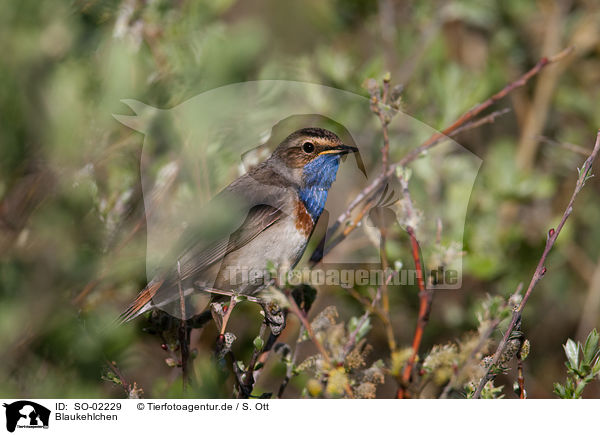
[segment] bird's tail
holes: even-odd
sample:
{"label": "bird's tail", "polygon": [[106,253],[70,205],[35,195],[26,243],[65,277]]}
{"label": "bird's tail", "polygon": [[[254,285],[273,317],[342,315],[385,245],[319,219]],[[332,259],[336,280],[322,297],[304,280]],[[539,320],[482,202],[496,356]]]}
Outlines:
{"label": "bird's tail", "polygon": [[159,280],[153,280],[141,291],[133,302],[129,306],[119,317],[120,322],[123,323],[127,322],[137,317],[152,308],[152,300],[164,282],[164,278]]}

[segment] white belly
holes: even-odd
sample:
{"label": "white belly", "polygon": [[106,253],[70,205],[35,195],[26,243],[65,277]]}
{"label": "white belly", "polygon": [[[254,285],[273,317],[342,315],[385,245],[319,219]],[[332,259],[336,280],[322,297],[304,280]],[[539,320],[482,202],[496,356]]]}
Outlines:
{"label": "white belly", "polygon": [[275,266],[276,270],[286,272],[294,266],[300,259],[306,247],[307,241],[306,236],[296,229],[293,218],[288,216],[273,225],[243,247],[236,251],[231,253],[224,258],[219,274],[214,286],[221,289],[230,289],[245,293],[252,293],[264,282],[265,274],[270,268],[270,264]]}

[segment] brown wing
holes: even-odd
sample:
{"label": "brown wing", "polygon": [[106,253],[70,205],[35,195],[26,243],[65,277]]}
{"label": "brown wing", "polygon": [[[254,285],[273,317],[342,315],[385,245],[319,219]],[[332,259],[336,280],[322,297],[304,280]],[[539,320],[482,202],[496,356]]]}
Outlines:
{"label": "brown wing", "polygon": [[240,227],[227,238],[220,241],[208,249],[201,249],[201,247],[194,247],[181,256],[179,260],[180,272],[180,280],[186,280],[192,278],[198,273],[210,266],[221,260],[228,254],[239,249],[244,246],[266,229],[278,221],[284,213],[281,210],[268,205],[261,204],[254,206],[250,209],[246,218]]}
{"label": "brown wing", "polygon": [[203,249],[202,244],[198,243],[190,247],[178,260],[178,265],[169,271],[154,278],[140,293],[135,300],[120,317],[123,322],[129,321],[152,307],[151,303],[154,298],[167,302],[176,300],[179,296],[177,282],[179,280],[184,281],[190,279],[194,279],[210,266],[222,260],[226,255],[239,249],[244,246],[266,229],[277,222],[284,214],[280,209],[264,204],[254,206],[250,209],[246,218],[240,227],[229,236],[208,247]]}

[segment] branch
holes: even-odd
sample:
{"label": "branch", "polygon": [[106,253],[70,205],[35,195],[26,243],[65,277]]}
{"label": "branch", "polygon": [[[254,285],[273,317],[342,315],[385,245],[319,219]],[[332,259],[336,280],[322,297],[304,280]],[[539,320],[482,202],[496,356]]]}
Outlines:
{"label": "branch", "polygon": [[461,132],[473,129],[485,124],[490,124],[494,123],[497,118],[511,111],[508,107],[500,110],[495,111],[483,117],[473,121],[471,121],[458,128],[448,136],[452,137],[456,137]]}
{"label": "branch", "polygon": [[130,383],[128,382],[119,369],[114,361],[105,360],[112,374],[102,379],[108,380],[112,382],[121,386],[127,395],[127,398],[132,399],[138,399],[142,397],[143,393],[143,389],[139,387],[136,382]]}
{"label": "branch", "polygon": [[[325,361],[331,368],[331,359],[328,354],[322,343],[318,340],[306,316],[302,310],[301,310],[291,294],[291,293],[286,296],[288,296],[288,300],[290,304],[290,309],[299,319],[306,330],[311,340],[315,345]],[[348,384],[345,389],[347,394],[349,398],[354,398],[351,388]]]}
{"label": "branch", "polygon": [[303,312],[298,306],[292,295],[288,293],[288,300],[290,304],[290,308],[293,313],[297,316],[306,330],[311,340],[315,345],[325,361],[329,364],[331,364],[331,359],[320,341],[316,337],[312,328],[306,316]]}
{"label": "branch", "polygon": [[522,314],[526,304],[530,297],[534,288],[545,274],[547,269],[544,265],[547,257],[562,229],[566,221],[572,212],[575,199],[585,184],[586,181],[591,177],[590,170],[600,148],[600,131],[598,131],[595,144],[591,153],[584,163],[583,167],[579,170],[579,174],[574,191],[558,225],[556,229],[550,229],[547,236],[545,247],[525,294],[519,306],[514,312],[509,326],[497,348],[491,361],[474,394],[473,398],[479,398],[483,389],[489,378],[490,371],[492,367],[496,366],[512,333],[516,326],[521,320]]}
{"label": "branch", "polygon": [[426,141],[417,148],[410,152],[394,166],[405,166],[414,160],[420,155],[453,133],[467,122],[470,121],[494,103],[501,99],[514,90],[525,85],[531,78],[539,73],[542,69],[551,64],[559,61],[563,59],[573,51],[574,47],[568,47],[559,53],[549,58],[545,57],[541,58],[532,69],[531,69],[516,80],[508,84],[500,91],[493,95],[482,103],[476,105],[462,115],[452,124],[440,132],[434,134]]}
{"label": "branch", "polygon": [[180,305],[181,319],[178,332],[180,347],[182,378],[182,386],[183,392],[186,392],[190,381],[190,376],[188,363],[189,363],[190,330],[188,327],[186,320],[186,315],[185,300],[181,283],[181,276],[180,261],[177,262],[178,280],[178,286]]}
{"label": "branch", "polygon": [[516,355],[517,360],[518,384],[518,391],[520,399],[525,399],[526,395],[524,375],[523,366],[523,360],[521,354],[522,343],[520,348]]}
{"label": "branch", "polygon": [[542,142],[552,145],[560,147],[573,152],[587,157],[589,154],[589,150],[585,148],[578,145],[566,142],[560,142],[544,136],[536,136],[536,139]]}
{"label": "branch", "polygon": [[[455,371],[451,379],[445,387],[439,399],[446,399],[451,391],[455,386],[458,380],[462,378],[462,376],[465,371],[475,359],[477,355],[483,348],[493,332],[494,332],[503,319],[500,317],[496,317],[491,321],[489,325],[480,336],[477,344],[473,349],[465,361],[458,370]],[[514,293],[504,303],[500,309],[501,311],[507,308],[512,300],[514,300],[520,295],[524,285],[520,283]]]}
{"label": "branch", "polygon": [[[378,116],[382,129],[383,138],[382,155],[382,173],[387,173],[389,166],[389,149],[390,147],[388,126],[391,121],[393,116],[397,113],[400,107],[400,98],[402,89],[401,85],[396,86],[392,92],[390,92],[390,75],[388,72],[383,79],[382,91],[374,80],[368,80],[367,85],[371,98],[371,111]],[[381,313],[385,320],[386,331],[390,352],[394,352],[396,348],[396,342],[389,313],[389,291],[388,287],[389,281],[386,279],[378,289],[378,294],[374,299],[372,306],[376,306],[374,302],[381,298]],[[387,270],[389,265],[389,261],[386,248],[387,240],[387,231],[385,219],[382,215],[379,223],[380,239],[380,251],[382,266],[382,270]],[[371,209],[371,200],[365,205],[358,216],[354,219],[352,228],[345,228],[343,234],[342,238],[355,228],[362,219],[365,213]]]}
{"label": "branch", "polygon": [[259,337],[263,345],[258,346],[253,342],[254,349],[246,370],[241,374],[239,387],[238,398],[249,398],[256,382],[255,371],[257,365],[265,347],[266,340],[264,336],[268,329],[266,314],[261,326],[258,337]]}
{"label": "branch", "polygon": [[[368,312],[376,315],[380,319],[383,324],[385,328],[388,341],[388,347],[391,349],[396,347],[395,342],[390,341],[394,340],[393,328],[389,316],[386,316],[381,307],[377,304],[373,304],[371,300],[362,296],[353,288],[348,288],[347,290],[350,295],[362,305],[363,305]],[[380,299],[381,295],[380,294],[376,294],[375,298]],[[387,278],[391,280],[393,274]],[[388,283],[389,286],[389,280]],[[379,293],[379,287],[378,290]]]}
{"label": "branch", "polygon": [[[407,389],[425,329],[428,322],[433,297],[433,293],[427,288],[423,271],[419,244],[413,227],[409,225],[405,228],[411,240],[411,251],[417,276],[417,281],[419,290],[420,302],[417,325],[413,338],[411,354],[403,371],[400,386],[397,392],[397,398],[409,398]],[[406,208],[408,221],[415,212],[410,194],[408,188],[408,183],[405,177],[399,177],[402,188],[403,195],[407,204]]]}
{"label": "branch", "polygon": [[[549,58],[544,57],[538,61],[534,67],[514,81],[507,84],[504,88],[481,103],[476,105],[459,117],[456,121],[441,131],[434,134],[419,146],[411,151],[398,162],[389,166],[388,170],[383,172],[379,175],[352,200],[348,207],[338,218],[328,233],[333,234],[349,219],[353,210],[366,199],[377,193],[385,183],[395,172],[397,168],[406,166],[422,154],[439,143],[445,138],[454,134],[460,129],[463,131],[467,128],[466,124],[470,122],[483,111],[514,90],[523,86],[534,76],[549,65],[561,61],[573,51],[574,47],[569,47]],[[325,250],[323,256],[344,239],[357,225],[353,225],[351,230],[345,229],[343,235],[335,238]],[[475,120],[470,128],[481,125]],[[488,118],[490,123],[495,117]]]}
{"label": "branch", "polygon": [[[345,360],[346,357],[354,347],[359,333],[363,326],[366,322],[370,314],[374,312],[376,308],[378,303],[382,296],[382,290],[383,286],[379,286],[375,296],[366,310],[359,320],[354,331],[353,331],[344,347],[342,355],[342,360]],[[391,274],[386,278],[385,285],[388,285],[392,278],[393,274]]]}
{"label": "branch", "polygon": [[280,399],[282,398],[286,388],[294,374],[294,368],[295,368],[298,356],[298,352],[299,346],[301,342],[301,338],[304,332],[303,325],[300,326],[297,339],[289,362],[286,363],[286,373],[284,378],[280,386],[277,394],[277,398]]}
{"label": "branch", "polygon": [[391,117],[387,117],[381,109],[380,111],[380,104],[389,105],[389,94],[390,76],[388,72],[383,79],[383,92],[380,102],[377,98],[373,97],[372,98],[371,110],[379,117],[382,127],[383,133],[382,162],[383,173],[387,172],[389,165],[389,133],[387,127],[391,120]]}

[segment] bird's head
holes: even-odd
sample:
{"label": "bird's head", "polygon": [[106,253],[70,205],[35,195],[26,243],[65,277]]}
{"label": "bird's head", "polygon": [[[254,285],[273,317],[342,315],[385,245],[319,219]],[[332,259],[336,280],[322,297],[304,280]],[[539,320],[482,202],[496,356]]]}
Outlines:
{"label": "bird's head", "polygon": [[358,151],[356,147],[345,145],[337,135],[330,131],[322,128],[304,128],[296,131],[283,140],[273,153],[270,160],[272,164],[276,165],[281,173],[300,189],[313,188],[328,190],[335,180],[341,156]]}

